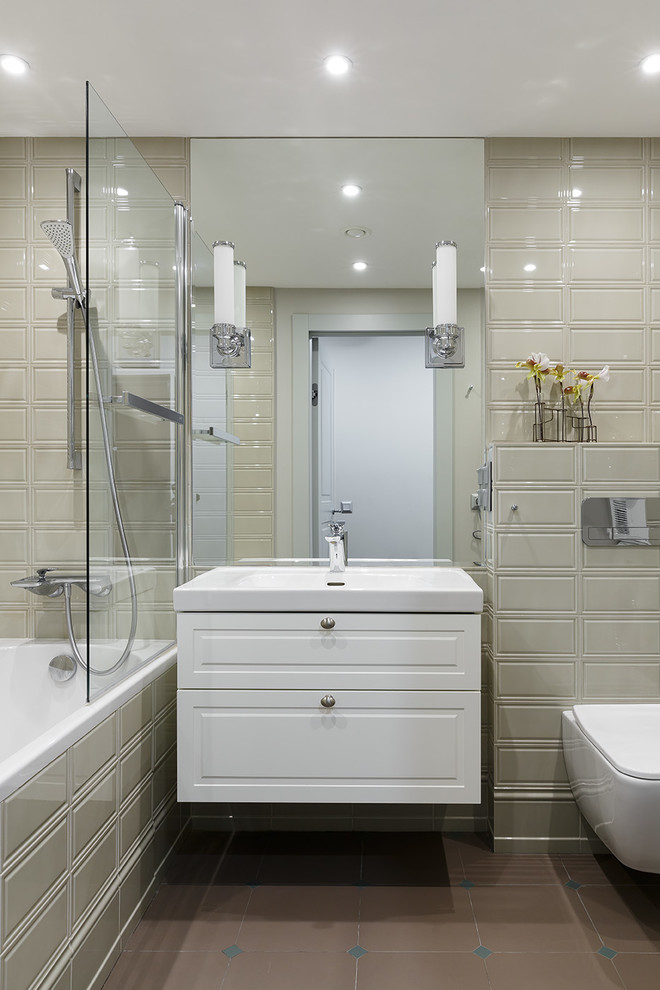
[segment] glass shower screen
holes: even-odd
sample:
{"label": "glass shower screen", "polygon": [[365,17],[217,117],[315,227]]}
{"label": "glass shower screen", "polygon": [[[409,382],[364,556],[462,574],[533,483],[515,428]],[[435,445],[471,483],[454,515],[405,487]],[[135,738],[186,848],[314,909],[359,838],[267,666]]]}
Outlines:
{"label": "glass shower screen", "polygon": [[175,637],[172,591],[176,583],[176,431],[182,428],[183,410],[176,408],[177,351],[175,333],[175,202],[91,86],[87,88],[87,182],[86,292],[88,337],[87,366],[88,393],[86,433],[88,506],[87,519],[89,590],[87,597],[88,698],[100,693],[170,645]]}

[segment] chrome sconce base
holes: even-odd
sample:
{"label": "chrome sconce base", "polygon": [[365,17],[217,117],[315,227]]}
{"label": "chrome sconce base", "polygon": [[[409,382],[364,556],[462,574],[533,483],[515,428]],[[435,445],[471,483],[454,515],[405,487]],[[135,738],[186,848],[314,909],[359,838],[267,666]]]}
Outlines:
{"label": "chrome sconce base", "polygon": [[461,368],[465,366],[464,342],[464,329],[454,324],[440,324],[435,327],[429,327],[425,329],[425,368]]}
{"label": "chrome sconce base", "polygon": [[213,325],[210,332],[210,367],[215,368],[251,368],[251,333],[248,327],[237,327],[232,324],[223,323]]}

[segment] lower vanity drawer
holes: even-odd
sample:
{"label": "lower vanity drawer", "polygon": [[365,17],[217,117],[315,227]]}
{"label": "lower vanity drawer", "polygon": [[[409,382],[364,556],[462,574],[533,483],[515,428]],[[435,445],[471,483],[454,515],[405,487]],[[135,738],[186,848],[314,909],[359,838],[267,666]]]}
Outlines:
{"label": "lower vanity drawer", "polygon": [[235,691],[179,690],[178,695],[178,797],[180,801],[212,801],[386,803],[478,803],[480,799],[480,692],[350,691]]}
{"label": "lower vanity drawer", "polygon": [[179,613],[177,626],[179,688],[224,688],[313,689],[320,682],[358,690],[479,690],[481,683],[480,656],[480,614],[362,613]]}

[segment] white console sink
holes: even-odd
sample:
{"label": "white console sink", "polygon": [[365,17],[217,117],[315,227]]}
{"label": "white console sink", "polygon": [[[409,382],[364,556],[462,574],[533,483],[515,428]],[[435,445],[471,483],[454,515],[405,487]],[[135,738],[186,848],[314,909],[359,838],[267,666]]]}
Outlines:
{"label": "white console sink", "polygon": [[473,613],[483,611],[483,594],[478,585],[460,568],[442,567],[389,567],[385,566],[353,567],[349,565],[344,572],[333,573],[321,567],[300,567],[272,566],[252,567],[234,566],[214,568],[174,590],[174,608],[180,612],[256,611],[265,612],[293,612],[334,610],[352,612],[402,612]]}

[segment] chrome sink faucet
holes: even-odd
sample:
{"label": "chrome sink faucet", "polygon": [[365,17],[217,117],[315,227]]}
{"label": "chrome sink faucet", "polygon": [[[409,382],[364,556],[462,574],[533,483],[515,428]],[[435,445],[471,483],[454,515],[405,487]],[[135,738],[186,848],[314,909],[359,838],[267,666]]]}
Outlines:
{"label": "chrome sink faucet", "polygon": [[345,571],[348,557],[347,550],[347,542],[348,534],[345,528],[345,522],[341,522],[329,521],[330,535],[324,537],[329,547],[329,560],[330,572],[341,572]]}

